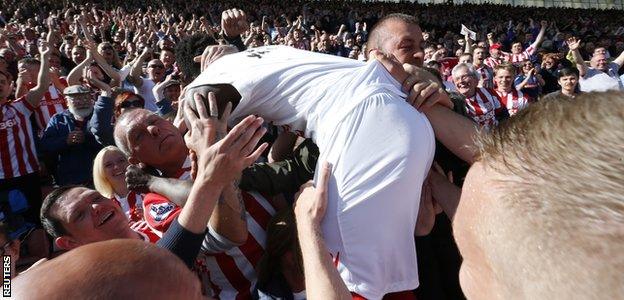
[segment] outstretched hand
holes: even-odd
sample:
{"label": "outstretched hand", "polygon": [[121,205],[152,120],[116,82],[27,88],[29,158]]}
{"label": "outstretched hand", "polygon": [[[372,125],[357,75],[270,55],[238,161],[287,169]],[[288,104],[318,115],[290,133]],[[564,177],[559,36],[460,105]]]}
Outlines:
{"label": "outstretched hand", "polygon": [[195,92],[194,99],[197,109],[196,113],[187,102],[184,106],[185,115],[187,122],[188,132],[185,138],[188,148],[197,155],[197,177],[224,185],[231,182],[239,177],[243,169],[255,162],[269,145],[265,143],[256,148],[257,143],[267,130],[262,126],[264,119],[253,116],[248,116],[237,125],[221,140],[217,140],[219,127],[228,119],[231,108],[231,103],[227,106],[222,118],[218,120],[218,111],[216,105],[216,98],[208,93],[210,109],[205,107],[204,95]]}

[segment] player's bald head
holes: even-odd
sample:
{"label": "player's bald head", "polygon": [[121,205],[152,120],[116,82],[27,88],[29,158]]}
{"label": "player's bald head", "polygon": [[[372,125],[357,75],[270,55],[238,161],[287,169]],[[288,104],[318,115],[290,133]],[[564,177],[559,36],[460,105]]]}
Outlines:
{"label": "player's bald head", "polygon": [[393,13],[383,17],[383,18],[379,20],[370,32],[367,43],[367,49],[379,49],[383,51],[383,42],[390,37],[393,33],[389,30],[387,25],[393,22],[400,22],[413,25],[419,26],[418,19],[414,16],[409,15],[401,13]]}
{"label": "player's bald head", "polygon": [[179,258],[166,250],[140,240],[120,239],[89,244],[78,248],[42,264],[18,276],[13,283],[13,295],[19,299],[56,299],[60,298],[75,299],[87,298],[92,299],[169,299],[173,298],[184,299],[201,299],[201,288],[198,280]]}

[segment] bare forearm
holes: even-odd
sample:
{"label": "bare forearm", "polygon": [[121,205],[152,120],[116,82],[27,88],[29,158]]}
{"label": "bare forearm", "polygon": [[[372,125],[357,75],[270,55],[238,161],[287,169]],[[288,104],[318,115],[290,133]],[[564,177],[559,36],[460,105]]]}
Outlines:
{"label": "bare forearm", "polygon": [[69,85],[75,85],[80,83],[80,79],[82,76],[83,71],[92,61],[93,60],[88,58],[84,60],[74,68],[71,70],[67,77],[67,81]]}
{"label": "bare forearm", "polygon": [[242,197],[241,192],[238,188],[235,182],[224,188],[222,195],[219,199],[210,219],[210,225],[218,234],[237,244],[242,244],[246,242],[248,234],[246,218],[246,213],[244,201]]}
{"label": "bare forearm", "polygon": [[429,120],[434,130],[436,138],[455,154],[463,160],[471,164],[474,162],[477,152],[474,142],[474,138],[478,132],[476,125],[471,120],[437,104],[424,112]]}
{"label": "bare forearm", "polygon": [[26,94],[26,99],[32,106],[37,107],[41,99],[47,90],[50,84],[50,77],[49,72],[50,66],[49,61],[49,57],[44,57],[46,58],[42,58],[41,64],[38,75],[37,81],[37,85]]}
{"label": "bare forearm", "polygon": [[164,196],[172,202],[180,206],[185,206],[186,202],[189,197],[193,186],[193,182],[189,180],[182,180],[171,178],[154,177],[150,183],[149,186],[150,191]]}
{"label": "bare forearm", "polygon": [[331,256],[327,249],[321,236],[320,229],[312,225],[298,222],[297,226],[300,245],[303,259],[306,294],[307,298],[311,300],[324,299],[352,299],[351,295],[339,274],[337,269],[333,264]]}
{"label": "bare forearm", "polygon": [[213,183],[202,175],[199,175],[192,188],[187,202],[180,214],[178,218],[179,224],[186,229],[191,232],[198,234],[205,232],[211,214],[222,191],[223,187]]}
{"label": "bare forearm", "polygon": [[111,65],[107,63],[105,59],[98,53],[95,50],[93,54],[95,60],[98,64],[102,68],[104,72],[114,80],[117,82],[120,82],[121,77],[119,73],[113,69]]}
{"label": "bare forearm", "polygon": [[449,219],[453,220],[461,195],[461,189],[455,185],[439,174],[432,175],[431,186],[432,196],[441,207],[449,218]]}

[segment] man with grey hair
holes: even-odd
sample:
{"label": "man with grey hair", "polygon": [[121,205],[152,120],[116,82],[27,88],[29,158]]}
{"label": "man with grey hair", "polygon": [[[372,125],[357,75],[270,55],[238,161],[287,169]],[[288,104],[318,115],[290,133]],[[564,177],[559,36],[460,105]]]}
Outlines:
{"label": "man with grey hair", "polygon": [[[79,184],[92,185],[92,162],[102,146],[96,140],[90,129],[91,118],[94,104],[90,89],[81,85],[74,85],[65,88],[63,92],[67,100],[68,110],[55,114],[51,119],[43,133],[41,141],[41,150],[54,156],[56,165],[55,180],[58,185]],[[99,97],[108,97],[106,91]]]}
{"label": "man with grey hair", "polygon": [[507,112],[497,95],[495,91],[485,88],[478,88],[479,75],[471,64],[461,63],[453,67],[452,74],[453,81],[459,93],[466,97],[466,102],[469,116],[482,127],[489,128],[496,126],[500,120],[507,116]]}

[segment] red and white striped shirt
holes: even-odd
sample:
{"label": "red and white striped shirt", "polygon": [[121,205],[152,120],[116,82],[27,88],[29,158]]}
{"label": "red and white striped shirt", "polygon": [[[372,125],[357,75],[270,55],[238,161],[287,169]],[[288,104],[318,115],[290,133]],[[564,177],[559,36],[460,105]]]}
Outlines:
{"label": "red and white striped shirt", "polygon": [[38,171],[39,169],[36,153],[33,134],[33,129],[29,118],[35,109],[26,99],[26,95],[14,101],[0,105],[0,179],[7,179],[27,175]]}
{"label": "red and white striped shirt", "polygon": [[113,199],[122,209],[130,221],[138,222],[144,220],[143,213],[143,194],[138,194],[134,191],[130,191],[126,197],[122,197],[114,193]]}
{"label": "red and white striped shirt", "polygon": [[[36,120],[39,132],[42,132],[47,126],[52,116],[53,116],[57,113],[64,112],[67,108],[67,103],[65,98],[61,90],[57,89],[54,84],[50,84],[48,91],[46,91],[40,102],[39,107],[35,110]],[[63,79],[59,79],[61,83],[67,86],[67,82]],[[29,88],[32,88],[37,84],[33,83],[29,83]]]}
{"label": "red and white striped shirt", "polygon": [[467,97],[465,101],[466,101],[469,116],[482,127],[489,128],[495,127],[498,123],[496,117],[497,113],[502,107],[497,94],[493,89],[477,88],[475,94],[471,97]]}
{"label": "red and white striped shirt", "polygon": [[522,92],[512,88],[512,91],[507,93],[500,91],[496,90],[497,95],[503,107],[507,107],[506,108],[510,116],[514,115],[520,110],[528,107],[529,101],[527,97]]}
{"label": "red and white striped shirt", "polygon": [[486,64],[484,63],[485,64],[481,64],[481,66],[477,67],[475,65],[475,69],[479,74],[480,78],[480,82],[484,83],[481,87],[490,89],[494,88],[493,80],[494,74],[493,69]]}
{"label": "red and white striped shirt", "polygon": [[247,227],[249,233],[247,241],[241,246],[233,248],[225,252],[216,254],[208,253],[202,253],[203,263],[208,272],[210,284],[213,291],[213,297],[220,299],[249,299],[257,281],[256,267],[264,252],[266,240],[266,230],[272,217],[276,213],[275,209],[267,199],[258,193],[254,192],[243,192],[241,193],[245,203]]}
{"label": "red and white striped shirt", "polygon": [[506,55],[505,56],[507,61],[513,64],[517,64],[521,63],[526,60],[529,60],[531,56],[535,53],[536,49],[536,45],[532,44],[523,51],[522,52],[517,54],[509,53],[505,53]]}
{"label": "red and white striped shirt", "polygon": [[492,68],[499,64],[503,62],[508,62],[517,65],[521,63],[526,60],[529,60],[531,56],[535,53],[536,49],[536,45],[535,43],[528,47],[522,52],[517,54],[500,51],[499,57],[498,59],[491,57],[489,57],[484,60],[485,64]]}
{"label": "red and white striped shirt", "polygon": [[484,63],[489,67],[492,69],[501,63],[505,61],[506,61],[506,59],[504,55],[504,52],[501,52],[501,56],[500,54],[499,58],[489,57],[485,58]]}

